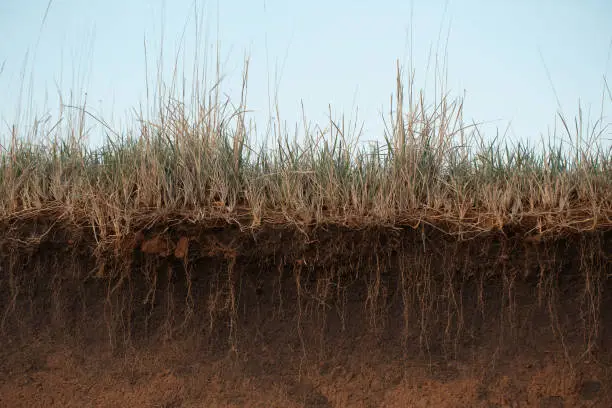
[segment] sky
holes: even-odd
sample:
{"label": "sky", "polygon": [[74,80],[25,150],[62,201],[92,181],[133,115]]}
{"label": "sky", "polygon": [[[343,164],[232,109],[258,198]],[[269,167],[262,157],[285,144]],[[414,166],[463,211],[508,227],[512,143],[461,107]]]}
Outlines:
{"label": "sky", "polygon": [[[12,125],[32,122],[34,116],[57,115],[60,103],[82,105],[86,98],[88,109],[119,130],[135,122],[134,109],[147,104],[147,88],[151,94],[160,60],[164,82],[169,83],[175,62],[184,67],[188,85],[194,63],[208,74],[207,83],[213,83],[217,59],[224,78],[221,89],[237,105],[239,101],[245,57],[249,58],[248,108],[261,134],[278,105],[281,119],[291,129],[302,122],[303,112],[311,124],[327,125],[331,105],[332,115],[363,125],[362,140],[382,140],[383,115],[388,115],[391,95],[395,90],[396,60],[403,66],[406,76],[413,70],[416,89],[425,89],[426,99],[436,100],[435,78],[446,78],[445,92],[450,98],[464,97],[464,120],[480,123],[484,133],[492,137],[497,130],[506,137],[536,141],[550,133],[558,111],[571,119],[577,114],[579,102],[586,117],[594,120],[601,116],[604,78],[612,79],[612,2],[608,0],[518,0],[510,1],[442,0],[311,0],[302,2],[275,0],[170,0],[0,0],[0,115],[0,140],[8,134]],[[101,133],[91,132],[92,144],[100,143]],[[610,95],[605,104],[605,116],[612,106]]]}

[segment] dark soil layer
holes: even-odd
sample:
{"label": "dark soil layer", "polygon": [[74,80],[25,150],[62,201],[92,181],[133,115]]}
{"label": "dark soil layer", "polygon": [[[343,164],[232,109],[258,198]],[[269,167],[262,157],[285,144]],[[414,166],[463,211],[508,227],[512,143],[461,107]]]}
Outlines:
{"label": "dark soil layer", "polygon": [[612,405],[612,236],[609,231],[524,239],[523,232],[507,230],[466,237],[443,234],[432,228],[381,228],[357,230],[332,226],[308,230],[266,227],[252,232],[233,227],[201,228],[169,225],[140,231],[109,246],[97,244],[95,234],[59,228],[42,222],[15,230],[7,229],[0,241],[0,311],[3,344],[0,363],[0,406],[152,406],[166,407],[217,406],[374,407],[378,406],[415,407],[608,407]]}

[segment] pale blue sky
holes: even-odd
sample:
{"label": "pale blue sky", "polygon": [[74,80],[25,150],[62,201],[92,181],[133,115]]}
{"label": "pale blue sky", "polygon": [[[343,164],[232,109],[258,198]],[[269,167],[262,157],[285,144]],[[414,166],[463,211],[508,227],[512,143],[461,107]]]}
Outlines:
{"label": "pale blue sky", "polygon": [[[239,81],[245,55],[251,56],[248,101],[262,133],[269,106],[269,94],[277,89],[282,118],[291,126],[301,118],[301,100],[308,118],[314,122],[324,122],[330,103],[334,112],[352,116],[357,105],[360,119],[365,122],[365,141],[381,137],[381,113],[389,110],[389,96],[394,90],[396,60],[415,69],[417,86],[432,89],[434,73],[426,58],[440,46],[439,55],[447,57],[448,93],[452,96],[465,96],[465,120],[493,122],[484,129],[491,134],[497,126],[502,133],[511,120],[511,134],[519,138],[538,138],[554,121],[559,106],[567,116],[575,116],[579,98],[592,119],[600,115],[604,76],[612,78],[610,47],[612,39],[612,0],[424,1],[309,0],[300,2],[273,0],[223,0],[206,2],[189,0],[52,0],[45,23],[40,27],[49,0],[0,0],[0,103],[1,135],[7,135],[7,126],[16,121],[22,72],[26,73],[25,89],[33,77],[32,97],[21,102],[22,106],[34,106],[38,113],[58,107],[57,88],[66,98],[71,90],[78,96],[87,91],[90,107],[118,127],[126,122],[126,112],[145,99],[144,42],[146,37],[151,65],[159,53],[163,21],[166,69],[174,65],[174,55],[185,26],[184,48],[189,56],[197,46],[202,53],[209,46],[208,63],[214,65],[214,46],[218,39],[221,46],[221,70],[227,77],[223,90],[237,98],[240,90]],[[194,8],[202,11],[203,30],[200,45],[194,44]]]}

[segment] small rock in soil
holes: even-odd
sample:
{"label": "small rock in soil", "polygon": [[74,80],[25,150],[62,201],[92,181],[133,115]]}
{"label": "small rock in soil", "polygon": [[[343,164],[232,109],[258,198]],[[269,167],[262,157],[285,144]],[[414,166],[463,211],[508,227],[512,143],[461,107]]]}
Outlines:
{"label": "small rock in soil", "polygon": [[584,381],[581,385],[579,393],[581,398],[584,400],[591,400],[596,399],[601,389],[601,382],[594,380],[587,380],[589,381]]}

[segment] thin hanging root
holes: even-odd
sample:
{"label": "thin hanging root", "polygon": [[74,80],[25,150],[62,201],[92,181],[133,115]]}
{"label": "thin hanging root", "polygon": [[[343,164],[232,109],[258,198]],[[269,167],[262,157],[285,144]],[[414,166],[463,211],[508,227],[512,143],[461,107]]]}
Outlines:
{"label": "thin hanging root", "polygon": [[[306,345],[303,334],[302,320],[303,316],[302,295],[302,274],[303,262],[295,262],[293,271],[295,282],[296,287],[297,303],[297,331],[301,346],[302,352],[302,361],[306,360],[307,354],[306,349]],[[300,372],[301,375],[301,369]]]}
{"label": "thin hanging root", "polygon": [[185,329],[193,317],[194,313],[194,309],[195,305],[193,295],[192,267],[188,263],[186,258],[183,258],[182,263],[183,268],[184,268],[186,284],[185,305],[184,318],[180,328]]}
{"label": "thin hanging root", "polygon": [[581,294],[580,315],[583,323],[584,340],[586,344],[586,349],[583,355],[589,354],[592,350],[600,333],[601,296],[603,291],[602,276],[605,273],[604,268],[598,261],[596,254],[600,245],[595,246],[592,241],[585,242],[582,238],[580,250],[580,272],[584,280],[584,288]]}
{"label": "thin hanging root", "polygon": [[283,284],[284,259],[280,259],[277,264],[277,268],[278,274],[277,279],[277,294],[276,298],[278,299],[278,306],[275,311],[278,317],[283,317],[283,292],[282,294]]}
{"label": "thin hanging root", "polygon": [[3,314],[2,319],[0,326],[0,329],[3,334],[5,333],[6,325],[7,321],[9,317],[13,316],[16,311],[17,305],[17,300],[21,290],[20,288],[19,281],[15,273],[18,272],[16,267],[16,261],[15,256],[11,256],[9,260],[8,275],[8,284],[10,299],[7,305]]}
{"label": "thin hanging root", "polygon": [[[378,329],[379,311],[378,312],[381,292],[381,270],[379,255],[375,253],[374,279],[370,279],[366,282],[367,288],[367,297],[365,303],[367,315],[368,313],[370,327],[376,331]],[[371,277],[372,272],[369,267],[368,278]]]}
{"label": "thin hanging root", "polygon": [[229,262],[227,268],[227,289],[229,294],[227,300],[229,315],[229,325],[230,329],[229,336],[229,343],[232,351],[237,352],[238,342],[237,336],[238,332],[238,319],[236,291],[236,278],[235,276],[236,272],[235,268],[236,260],[236,256],[234,256],[229,258]]}

